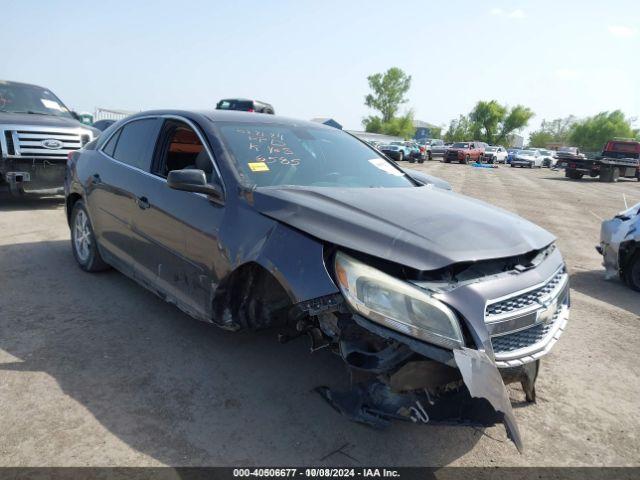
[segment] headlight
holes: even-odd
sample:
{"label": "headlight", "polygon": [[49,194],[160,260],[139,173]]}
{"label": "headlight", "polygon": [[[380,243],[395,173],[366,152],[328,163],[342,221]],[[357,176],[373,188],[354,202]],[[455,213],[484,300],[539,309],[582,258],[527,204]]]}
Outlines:
{"label": "headlight", "polygon": [[365,317],[384,326],[416,338],[451,349],[463,347],[463,339],[459,324],[453,311],[443,303],[431,296],[425,291],[360,262],[342,252],[338,252],[335,261],[335,271],[340,289],[350,305]]}

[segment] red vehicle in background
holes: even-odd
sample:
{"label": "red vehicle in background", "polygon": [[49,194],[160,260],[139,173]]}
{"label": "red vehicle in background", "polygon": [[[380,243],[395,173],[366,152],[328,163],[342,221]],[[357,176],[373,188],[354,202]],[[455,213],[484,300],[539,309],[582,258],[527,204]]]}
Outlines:
{"label": "red vehicle in background", "polygon": [[606,143],[601,155],[592,159],[588,159],[584,156],[566,159],[559,156],[558,166],[565,168],[565,177],[572,179],[580,179],[586,174],[593,178],[598,177],[600,182],[617,182],[620,177],[627,178],[635,178],[640,182],[640,142],[630,139],[613,139]]}
{"label": "red vehicle in background", "polygon": [[474,141],[467,142],[456,142],[447,150],[444,156],[444,162],[447,163],[454,161],[465,164],[471,162],[481,162],[482,160],[486,144],[482,142]]}

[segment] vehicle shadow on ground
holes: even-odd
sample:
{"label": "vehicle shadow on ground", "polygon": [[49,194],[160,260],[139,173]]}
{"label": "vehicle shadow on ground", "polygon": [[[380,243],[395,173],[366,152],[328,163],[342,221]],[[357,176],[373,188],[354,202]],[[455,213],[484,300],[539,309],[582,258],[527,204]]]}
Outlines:
{"label": "vehicle shadow on ground", "polygon": [[33,197],[14,197],[5,192],[0,192],[0,212],[5,211],[15,211],[56,209],[63,205],[65,201],[63,196]]}
{"label": "vehicle shadow on ground", "polygon": [[[306,337],[283,345],[277,343],[274,332],[229,333],[190,318],[115,271],[93,274],[84,273],[75,264],[67,241],[55,241],[0,246],[0,268],[7,276],[0,302],[0,348],[18,360],[0,364],[0,371],[45,373],[56,381],[64,395],[55,390],[27,406],[13,407],[15,432],[4,433],[9,439],[27,435],[27,443],[39,438],[53,451],[73,452],[73,458],[85,463],[113,463],[107,446],[114,443],[95,424],[96,420],[126,445],[167,465],[298,465],[302,464],[367,465],[446,465],[470,451],[484,433],[469,427],[426,426],[398,423],[383,432],[350,422],[338,414],[312,390],[319,385],[342,386],[347,380],[341,359],[325,350],[310,354]],[[12,376],[12,389],[34,390],[33,382],[48,378],[37,375]],[[72,418],[73,426],[62,436],[50,434]],[[51,423],[30,422],[33,413]],[[54,294],[43,295],[51,285],[57,285]],[[503,433],[504,448],[514,448]],[[73,405],[78,401],[91,415]]]}
{"label": "vehicle shadow on ground", "polygon": [[617,183],[620,184],[630,182],[635,182],[636,184],[637,180],[632,178],[619,178],[617,182],[600,182],[597,177],[594,178],[586,176],[581,179],[577,180],[564,177],[564,174],[559,174],[562,176],[546,177],[541,177],[542,180],[552,180],[569,182],[584,183],[592,182],[606,184],[613,184]]}
{"label": "vehicle shadow on ground", "polygon": [[611,279],[606,279],[604,269],[595,270],[578,271],[571,274],[571,289],[581,293],[625,310],[635,315],[640,315],[640,294],[626,286],[618,277]]}

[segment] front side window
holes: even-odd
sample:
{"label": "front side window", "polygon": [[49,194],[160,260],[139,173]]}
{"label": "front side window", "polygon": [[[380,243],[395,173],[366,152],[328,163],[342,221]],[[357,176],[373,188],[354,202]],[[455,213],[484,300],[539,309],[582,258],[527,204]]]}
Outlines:
{"label": "front side window", "polygon": [[343,131],[318,127],[282,125],[254,122],[246,123],[218,122],[221,138],[230,153],[232,165],[245,185],[262,187],[271,186],[362,187],[411,187],[415,184],[394,164],[365,144]]}
{"label": "front side window", "polygon": [[133,121],[124,125],[119,133],[113,156],[116,160],[146,171],[148,171],[150,160],[147,150],[151,136],[155,134],[156,130],[156,119],[142,119]]}
{"label": "front side window", "polygon": [[196,169],[203,170],[207,177],[208,181],[211,181],[213,173],[213,163],[209,156],[207,151],[197,134],[188,124],[175,120],[167,120],[163,126],[162,131],[158,145],[156,158],[153,169],[153,173],[166,179],[170,171],[185,169]]}

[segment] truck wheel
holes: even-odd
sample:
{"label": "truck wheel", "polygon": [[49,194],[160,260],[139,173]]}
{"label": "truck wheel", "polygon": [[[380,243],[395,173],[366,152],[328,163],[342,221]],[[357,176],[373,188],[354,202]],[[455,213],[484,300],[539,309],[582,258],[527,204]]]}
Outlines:
{"label": "truck wheel", "polygon": [[470,160],[470,155],[467,154],[464,159],[464,160],[459,163],[462,163],[467,164]]}
{"label": "truck wheel", "polygon": [[88,272],[95,272],[108,269],[109,265],[103,260],[97,247],[96,239],[93,230],[87,211],[82,201],[78,200],[74,205],[71,217],[71,243],[74,256],[80,268]]}
{"label": "truck wheel", "polygon": [[415,157],[411,156],[409,158],[409,163],[415,163],[416,161]]}
{"label": "truck wheel", "polygon": [[577,180],[582,178],[583,174],[574,170],[565,170],[565,177]]}
{"label": "truck wheel", "polygon": [[599,181],[605,183],[613,182],[614,180],[614,170],[616,169],[607,168],[602,170],[601,171],[599,177]]}
{"label": "truck wheel", "polygon": [[624,268],[623,273],[623,279],[628,286],[636,291],[640,291],[640,251],[637,251],[631,258],[627,263]]}

